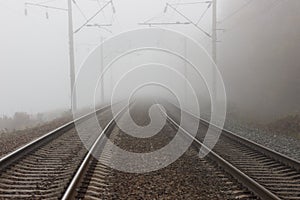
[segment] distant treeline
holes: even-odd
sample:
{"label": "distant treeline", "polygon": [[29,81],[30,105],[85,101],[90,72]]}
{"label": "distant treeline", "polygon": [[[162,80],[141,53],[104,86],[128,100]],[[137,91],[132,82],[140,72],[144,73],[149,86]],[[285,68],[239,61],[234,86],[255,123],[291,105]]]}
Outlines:
{"label": "distant treeline", "polygon": [[63,110],[58,110],[60,111],[55,111],[46,113],[30,114],[29,114],[25,112],[17,112],[11,117],[9,117],[5,115],[1,117],[0,118],[0,133],[7,132],[9,132],[17,130],[22,130],[28,128],[29,128],[40,125],[44,123],[55,119],[61,117],[70,116],[70,112]]}
{"label": "distant treeline", "polygon": [[6,116],[0,117],[0,132],[7,132],[11,131],[24,129],[27,128],[38,125],[38,124],[43,123],[43,114],[41,113],[34,115],[29,115],[28,113],[24,112],[17,112],[11,117]]}

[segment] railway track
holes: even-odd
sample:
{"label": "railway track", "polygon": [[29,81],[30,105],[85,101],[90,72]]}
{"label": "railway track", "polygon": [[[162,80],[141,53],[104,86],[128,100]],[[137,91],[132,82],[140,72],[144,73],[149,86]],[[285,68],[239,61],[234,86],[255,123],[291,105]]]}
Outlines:
{"label": "railway track", "polygon": [[[91,124],[90,117],[94,114],[88,114],[53,131],[20,148],[4,157],[0,159],[0,199],[56,199],[60,198],[77,168],[86,154],[87,151],[82,142],[83,139],[87,144],[92,144],[98,134],[99,135],[97,127],[93,127]],[[99,118],[99,123],[103,125],[106,124],[111,115],[109,107],[108,105],[107,107],[100,109],[96,112]],[[86,134],[81,137],[78,136],[74,127],[76,123],[85,125],[81,127],[89,127],[89,130],[86,130]]]}
{"label": "railway track", "polygon": [[72,199],[82,199],[85,195],[89,196],[89,199],[94,199],[95,194],[99,193],[103,194],[109,185],[105,183],[105,179],[108,174],[109,169],[105,163],[109,162],[111,154],[109,150],[107,150],[107,145],[105,145],[105,139],[104,135],[109,136],[116,123],[116,122],[124,110],[123,108],[117,115],[117,116],[109,121],[107,125],[102,132],[97,138],[87,154],[84,159],[71,181],[64,193],[62,197],[63,200]]}
{"label": "railway track", "polygon": [[[217,163],[229,173],[233,175],[237,180],[247,187],[254,193],[263,199],[300,199],[300,162],[253,142],[246,139],[226,130],[223,130],[218,142],[211,153],[208,156]],[[200,121],[200,127],[196,141],[201,147],[209,124],[206,120],[200,120],[195,116],[187,112],[183,112],[184,114],[189,116],[191,120]],[[179,119],[174,116],[179,116],[179,109],[173,104],[168,104],[168,113],[174,120],[174,124]]]}
{"label": "railway track", "polygon": [[[258,199],[250,191],[234,180],[230,175],[213,163],[204,159],[199,159],[197,149],[199,148],[195,146],[190,147],[186,153],[174,163],[158,171],[141,174],[124,172],[112,169],[107,165],[112,162],[115,163],[119,162],[125,165],[135,166],[135,163],[127,163],[125,158],[112,153],[112,146],[105,141],[103,135],[100,135],[96,142],[77,172],[62,199],[139,199],[143,198],[150,199],[228,199]],[[127,124],[128,122],[121,114],[113,121],[112,121],[103,134],[107,134],[113,143],[123,149],[133,152],[150,152],[160,148],[167,144],[172,140],[177,129],[169,120],[160,133],[150,139],[139,139],[129,136],[125,133],[116,125],[115,120],[119,120],[122,123]],[[143,105],[139,109],[133,108],[132,115],[135,120],[141,125],[147,124],[147,115],[145,111],[148,107]],[[140,107],[136,105],[133,107]]]}
{"label": "railway track", "polygon": [[[114,120],[108,107],[102,109],[97,112],[101,119],[100,124],[105,125],[105,129],[100,133],[97,127],[89,126],[89,114],[78,120],[87,127],[86,134],[79,138],[74,129],[74,122],[65,125],[13,152],[0,160],[0,199],[18,198],[37,199],[118,199],[139,198],[158,199],[162,198],[198,199],[300,199],[300,183],[299,162],[224,130],[214,150],[204,159],[198,157],[198,153],[205,135],[209,123],[201,119],[198,134],[190,148],[176,161],[170,165],[160,170],[143,174],[129,173],[112,169],[108,166],[112,161],[127,164],[125,159],[113,154],[113,146],[105,140],[104,134],[115,144],[123,149],[133,152],[150,152],[161,148],[172,140],[178,129],[183,138],[190,138],[190,134],[177,123],[180,110],[172,104],[164,102],[167,113],[161,110],[162,114],[167,116],[167,122],[160,132],[149,139],[137,139],[126,134],[116,125],[116,120],[128,125],[127,118],[122,117],[123,109],[119,113]],[[146,125],[149,121],[147,113],[149,106],[136,104],[133,108],[131,113],[137,124]],[[190,113],[183,112],[189,118],[192,123],[200,121]],[[82,139],[91,146],[89,152],[82,144]]]}

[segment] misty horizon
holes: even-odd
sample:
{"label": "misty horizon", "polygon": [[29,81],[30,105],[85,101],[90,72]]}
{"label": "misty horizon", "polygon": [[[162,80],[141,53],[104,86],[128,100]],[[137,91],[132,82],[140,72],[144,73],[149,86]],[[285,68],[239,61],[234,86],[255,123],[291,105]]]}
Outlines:
{"label": "misty horizon", "polygon": [[[229,108],[233,107],[245,115],[252,115],[257,118],[272,119],[293,113],[299,112],[300,93],[299,89],[300,79],[300,59],[298,55],[300,48],[300,27],[296,25],[300,18],[300,2],[295,0],[279,1],[279,2],[268,0],[252,2],[239,13],[235,13],[243,4],[243,2],[232,0],[228,3],[220,2],[218,8],[218,27],[225,30],[218,31],[219,44],[218,42],[217,64],[224,80],[228,101]],[[48,10],[24,5],[25,1],[14,1],[6,2],[2,0],[0,4],[1,14],[0,23],[2,28],[0,40],[2,44],[0,48],[1,78],[0,77],[1,97],[0,114],[10,116],[17,112],[25,112],[32,114],[70,108],[69,64],[68,56],[67,16],[64,12]],[[182,22],[186,20],[171,10],[164,13],[165,1],[131,1],[114,1],[116,11],[115,15],[109,6],[102,14],[96,17],[91,23],[113,24],[107,30],[87,27],[75,35],[75,51],[76,71],[78,72],[82,64],[88,56],[104,38],[108,39],[130,29],[147,28],[138,24],[154,17],[152,22]],[[198,41],[207,51],[211,53],[211,41],[191,25],[173,26],[166,27],[183,33]],[[204,10],[203,6],[181,6],[179,10],[197,22],[198,12]],[[98,8],[96,2],[85,3],[78,1],[84,12],[92,15]],[[84,22],[84,18],[74,5],[74,30]],[[210,12],[202,20],[201,27],[206,30],[210,30]],[[67,4],[59,1],[49,2],[49,5],[64,8]],[[49,19],[44,15],[47,11]],[[27,16],[23,15],[25,8]]]}

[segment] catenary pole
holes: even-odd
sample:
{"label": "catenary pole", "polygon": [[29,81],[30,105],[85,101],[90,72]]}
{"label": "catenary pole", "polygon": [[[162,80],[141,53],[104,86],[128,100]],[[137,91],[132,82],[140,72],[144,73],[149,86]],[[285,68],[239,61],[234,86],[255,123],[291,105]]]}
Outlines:
{"label": "catenary pole", "polygon": [[73,28],[72,9],[72,0],[68,0],[68,25],[69,43],[69,61],[70,73],[71,99],[71,109],[72,107],[75,111],[77,108],[77,98],[75,84],[75,66],[74,47],[74,37]]}
{"label": "catenary pole", "polygon": [[[217,0],[212,0],[212,58],[215,64],[217,64]],[[217,72],[214,66],[213,69],[213,99],[216,100],[217,100],[217,83],[216,74]]]}

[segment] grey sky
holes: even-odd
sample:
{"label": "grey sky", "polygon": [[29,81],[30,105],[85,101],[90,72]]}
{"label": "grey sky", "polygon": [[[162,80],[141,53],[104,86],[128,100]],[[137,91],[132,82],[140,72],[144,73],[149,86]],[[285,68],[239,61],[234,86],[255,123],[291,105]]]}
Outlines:
{"label": "grey sky", "polygon": [[[0,54],[0,90],[1,94],[0,113],[10,115],[18,111],[24,111],[33,113],[68,107],[70,94],[69,87],[68,48],[67,25],[67,16],[65,12],[48,10],[49,20],[45,19],[46,9],[27,7],[28,17],[24,16],[24,0],[0,0]],[[218,26],[227,29],[225,33],[219,32],[219,38],[223,41],[219,45],[219,66],[224,74],[225,81],[229,90],[229,97],[237,97],[243,86],[247,88],[253,85],[250,79],[246,84],[242,78],[237,78],[236,71],[237,66],[243,65],[238,71],[243,77],[247,77],[246,72],[252,72],[251,65],[247,64],[247,55],[252,55],[255,59],[257,55],[254,51],[255,45],[251,51],[249,45],[257,39],[268,40],[265,35],[276,35],[269,38],[268,44],[275,43],[270,49],[274,50],[286,44],[280,55],[286,60],[289,54],[291,63],[285,66],[286,77],[291,72],[292,82],[287,84],[286,78],[280,79],[279,85],[290,85],[297,94],[299,78],[293,71],[299,72],[299,63],[297,69],[294,63],[300,60],[290,52],[299,51],[300,47],[295,43],[299,41],[299,19],[300,2],[296,0],[255,0],[236,15],[229,15],[248,1],[238,0],[219,0],[218,16],[221,20],[229,16],[228,20]],[[162,13],[166,0],[116,0],[114,3],[117,11],[113,21],[114,26],[110,28],[114,34],[130,29],[140,27],[136,24],[150,18],[157,15],[156,21],[185,21],[173,12],[168,12],[164,16]],[[75,35],[76,53],[76,67],[78,68],[88,54],[100,40],[100,36],[109,37],[110,33],[104,30],[99,30],[92,28],[86,28]],[[267,81],[260,83],[264,85],[274,85],[273,77],[278,77],[282,72],[281,66],[285,63],[278,64],[266,47],[265,54],[270,56],[262,62],[257,61],[257,65],[276,65],[274,75],[268,77]],[[190,35],[210,50],[210,41],[191,25],[178,27],[170,27]],[[77,0],[78,4],[89,17],[99,8],[97,2],[92,0]],[[206,7],[199,5],[179,8],[180,10],[195,21]],[[110,23],[112,12],[109,6],[104,13],[94,19],[93,23]],[[79,26],[85,21],[74,5],[74,29]],[[200,25],[210,32],[210,11]],[[58,0],[48,5],[66,8],[66,0]],[[279,95],[278,92],[271,93],[268,98],[273,98]],[[261,33],[257,32],[262,26],[266,28]],[[292,98],[289,96],[285,98],[280,96],[281,101]],[[235,98],[241,101],[246,101],[243,98]],[[180,2],[180,0],[167,1],[170,2]],[[285,90],[289,86],[284,86],[281,90]],[[288,43],[281,42],[286,40],[292,41]],[[267,71],[273,68],[267,68],[262,71]],[[292,94],[288,92],[282,96]],[[240,86],[236,86],[239,80]],[[263,92],[253,93],[257,95]],[[42,2],[36,0],[32,2]],[[259,77],[260,82],[263,77]]]}

